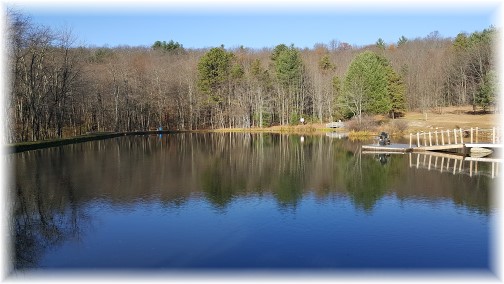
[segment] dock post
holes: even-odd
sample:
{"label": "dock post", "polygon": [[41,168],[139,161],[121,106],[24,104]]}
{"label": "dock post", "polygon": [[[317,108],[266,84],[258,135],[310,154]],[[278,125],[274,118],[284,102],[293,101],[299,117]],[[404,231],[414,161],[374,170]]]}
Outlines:
{"label": "dock post", "polygon": [[459,144],[457,142],[457,133],[456,129],[453,129],[454,136],[455,144]]}
{"label": "dock post", "polygon": [[479,131],[478,127],[476,127],[475,132],[476,132],[475,135],[475,139],[476,141],[474,142],[478,143],[478,135]]}
{"label": "dock post", "polygon": [[409,156],[409,166],[411,169],[412,165],[412,154],[410,151]]}
{"label": "dock post", "polygon": [[412,148],[412,133],[410,133],[410,140],[409,147]]}
{"label": "dock post", "polygon": [[462,128],[459,128],[460,134],[460,140],[461,144],[465,143],[463,141],[463,132]]}
{"label": "dock post", "polygon": [[427,146],[427,142],[426,133],[425,131],[423,134],[424,141],[424,145]]}
{"label": "dock post", "polygon": [[417,132],[417,147],[418,147],[422,146],[420,145],[420,141],[419,132]]}
{"label": "dock post", "polygon": [[470,177],[472,177],[473,163],[473,161],[470,161],[470,169],[469,167],[470,175],[469,173]]}
{"label": "dock post", "polygon": [[429,133],[429,146],[432,146],[432,136],[430,130]]}
{"label": "dock post", "polygon": [[441,139],[442,145],[445,145],[444,138],[444,132],[445,131],[441,130]]}
{"label": "dock post", "polygon": [[470,131],[470,143],[473,144],[473,129],[471,126]]}
{"label": "dock post", "polygon": [[447,130],[448,144],[448,145],[451,144],[450,134],[450,130]]}
{"label": "dock post", "polygon": [[436,129],[435,133],[436,145],[439,145],[438,135],[438,131]]}
{"label": "dock post", "polygon": [[494,126],[492,129],[492,143],[495,144],[496,136],[495,138],[496,130]]}

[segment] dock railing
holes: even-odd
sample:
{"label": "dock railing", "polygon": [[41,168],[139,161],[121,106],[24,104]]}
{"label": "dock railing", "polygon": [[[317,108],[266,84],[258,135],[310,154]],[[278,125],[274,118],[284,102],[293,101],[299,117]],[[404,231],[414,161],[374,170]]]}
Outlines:
{"label": "dock railing", "polygon": [[501,132],[500,128],[494,127],[490,129],[483,129],[476,127],[472,127],[468,129],[461,129],[463,128],[456,129],[438,130],[426,132],[424,131],[415,133],[417,134],[410,133],[409,138],[409,145],[412,149],[414,145],[418,148],[423,147],[446,146],[453,145],[462,145],[466,143],[474,144],[483,143],[500,144],[502,140],[501,137]]}

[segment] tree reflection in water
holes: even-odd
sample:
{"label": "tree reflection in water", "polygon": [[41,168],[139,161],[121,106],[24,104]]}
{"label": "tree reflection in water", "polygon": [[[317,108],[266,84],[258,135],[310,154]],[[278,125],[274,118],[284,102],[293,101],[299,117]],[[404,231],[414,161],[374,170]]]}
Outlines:
{"label": "tree reflection in water", "polygon": [[36,151],[17,154],[14,186],[12,227],[14,231],[13,242],[13,254],[14,260],[13,265],[15,269],[37,267],[38,260],[43,254],[45,250],[69,240],[78,241],[85,225],[89,224],[87,214],[82,210],[80,197],[76,192],[68,171],[63,170],[56,176],[48,176],[46,165],[43,160],[51,164],[58,164],[58,157],[65,149],[52,149],[43,151]]}
{"label": "tree reflection in water", "polygon": [[17,270],[36,266],[46,250],[69,241],[77,241],[93,222],[88,212],[89,207],[99,201],[119,206],[151,202],[157,202],[166,207],[181,207],[190,199],[204,197],[211,205],[220,210],[224,210],[237,199],[249,196],[263,196],[275,198],[279,210],[290,209],[295,210],[305,195],[313,195],[320,200],[336,196],[348,196],[358,210],[371,213],[378,202],[386,195],[393,195],[400,199],[448,200],[486,216],[490,211],[489,193],[494,181],[484,177],[453,176],[449,174],[417,169],[408,167],[408,160],[401,156],[387,157],[387,163],[382,163],[372,156],[362,155],[357,144],[345,139],[339,140],[321,136],[305,136],[303,143],[298,135],[234,133],[195,134],[195,132],[175,135],[123,137],[14,154],[7,157],[14,168],[12,228],[14,266]]}

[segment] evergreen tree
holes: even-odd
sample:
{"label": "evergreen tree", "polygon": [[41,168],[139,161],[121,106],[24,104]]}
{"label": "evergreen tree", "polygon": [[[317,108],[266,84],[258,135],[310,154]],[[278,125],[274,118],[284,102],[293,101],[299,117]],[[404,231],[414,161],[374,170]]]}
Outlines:
{"label": "evergreen tree", "polygon": [[203,55],[198,63],[198,86],[201,92],[209,96],[210,100],[214,102],[222,102],[222,92],[223,88],[228,81],[230,73],[231,61],[233,54],[227,52],[222,48],[213,48]]}
{"label": "evergreen tree", "polygon": [[376,46],[381,49],[384,50],[385,48],[385,43],[383,39],[379,38],[376,43]]}
{"label": "evergreen tree", "polygon": [[319,67],[322,72],[326,72],[330,70],[332,70],[336,67],[331,63],[329,56],[329,55],[325,54],[320,60],[319,63]]}
{"label": "evergreen tree", "polygon": [[487,111],[490,106],[495,104],[495,102],[497,95],[497,89],[496,85],[497,77],[495,71],[492,70],[486,74],[482,83],[478,88],[476,96],[476,104],[481,107],[482,107],[484,111]]}
{"label": "evergreen tree", "polygon": [[173,52],[177,53],[185,51],[184,50],[183,45],[179,43],[172,40],[171,39],[168,43],[165,41],[156,41],[152,46],[153,49],[156,50],[160,50],[169,52]]}
{"label": "evergreen tree", "polygon": [[278,92],[282,112],[281,113],[281,123],[297,123],[299,115],[302,115],[304,106],[304,98],[302,97],[301,88],[303,80],[303,65],[298,51],[292,44],[288,49],[284,45],[280,45],[275,48],[272,56],[272,60],[274,57],[274,66],[276,78],[279,87]]}
{"label": "evergreen tree", "polygon": [[387,74],[387,70],[383,63],[383,59],[373,52],[366,51],[357,55],[352,61],[347,71],[344,81],[342,94],[339,98],[339,104],[343,113],[349,114],[356,116],[360,119],[362,113],[375,113],[373,114],[388,113],[391,109],[391,102],[387,87],[388,83]]}
{"label": "evergreen tree", "polygon": [[393,119],[399,116],[403,116],[406,109],[405,100],[405,94],[406,88],[403,80],[401,76],[393,70],[393,68],[388,64],[386,65],[387,75],[387,89],[388,95],[390,99],[390,109],[389,114]]}
{"label": "evergreen tree", "polygon": [[242,65],[240,64],[235,64],[231,67],[230,74],[232,79],[237,80],[242,79],[245,73]]}
{"label": "evergreen tree", "polygon": [[280,44],[276,46],[272,52],[270,59],[275,62],[280,54],[284,51],[288,49],[288,47],[284,44]]}
{"label": "evergreen tree", "polygon": [[459,33],[456,37],[453,43],[454,48],[458,51],[463,51],[467,49],[468,45],[468,39],[466,34],[464,33]]}
{"label": "evergreen tree", "polygon": [[300,77],[302,73],[302,62],[298,52],[292,45],[291,47],[280,52],[276,57],[275,63],[275,67],[277,78],[281,84],[285,87],[295,87],[294,84],[299,81]]}
{"label": "evergreen tree", "polygon": [[400,47],[404,46],[407,42],[408,41],[406,37],[405,36],[401,36],[398,41],[397,44],[398,47]]}

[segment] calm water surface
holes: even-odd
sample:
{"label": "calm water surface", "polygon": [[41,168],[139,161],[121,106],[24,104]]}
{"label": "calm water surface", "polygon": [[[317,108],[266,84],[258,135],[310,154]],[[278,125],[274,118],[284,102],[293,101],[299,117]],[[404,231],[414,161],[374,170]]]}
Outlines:
{"label": "calm water surface", "polygon": [[[491,197],[499,178],[491,178],[490,165],[479,164],[478,172],[469,174],[469,162],[457,163],[443,159],[446,168],[440,171],[441,158],[428,158],[414,154],[383,156],[361,153],[359,144],[325,136],[304,136],[269,134],[178,134],[172,135],[123,137],[14,154],[8,157],[9,166],[14,169],[12,227],[13,264],[18,271],[35,268],[277,268],[442,268],[476,268],[489,269],[491,262],[491,222],[497,209],[492,206]],[[432,160],[432,167],[426,165],[428,159]]]}

